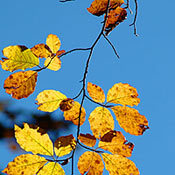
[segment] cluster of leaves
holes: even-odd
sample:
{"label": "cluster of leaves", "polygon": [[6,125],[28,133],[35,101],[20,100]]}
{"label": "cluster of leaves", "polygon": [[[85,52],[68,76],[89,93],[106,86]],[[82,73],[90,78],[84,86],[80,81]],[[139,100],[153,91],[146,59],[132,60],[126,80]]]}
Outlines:
{"label": "cluster of leaves", "polygon": [[[36,84],[38,73],[47,68],[56,71],[60,69],[61,65],[61,57],[76,50],[90,50],[85,69],[83,80],[83,86],[78,95],[73,99],[68,97],[64,94],[56,90],[44,90],[37,95],[36,102],[38,106],[38,110],[46,112],[52,112],[60,108],[64,115],[64,119],[70,121],[77,126],[76,138],[72,135],[58,137],[53,144],[47,133],[40,126],[24,123],[23,129],[15,124],[15,138],[22,149],[30,153],[24,154],[17,157],[11,162],[7,166],[2,172],[10,175],[19,174],[34,174],[43,175],[47,174],[64,175],[65,173],[62,167],[72,159],[72,163],[77,144],[78,145],[88,150],[79,157],[78,166],[80,174],[97,175],[103,174],[104,166],[111,175],[132,175],[140,175],[139,171],[133,162],[126,157],[131,157],[134,146],[134,144],[127,141],[121,132],[115,130],[115,121],[110,111],[112,111],[121,128],[130,134],[138,136],[143,134],[145,130],[149,128],[147,119],[132,107],[139,104],[140,100],[136,89],[128,84],[120,83],[114,84],[108,91],[107,96],[105,96],[103,89],[99,86],[92,83],[88,82],[86,87],[86,77],[89,64],[93,50],[100,37],[104,36],[111,46],[110,42],[106,37],[103,32],[107,35],[121,22],[125,19],[127,14],[125,8],[120,7],[125,2],[122,0],[94,0],[88,10],[89,12],[97,16],[104,15],[104,23],[101,31],[95,42],[90,48],[82,49],[76,49],[66,52],[63,50],[59,51],[61,44],[59,38],[55,35],[51,34],[47,36],[46,44],[40,44],[36,45],[30,49],[24,46],[19,45],[6,47],[3,51],[5,57],[1,63],[2,69],[13,72],[20,69],[23,70],[38,66],[38,69],[18,72],[11,75],[5,80],[4,85],[6,92],[16,99],[26,98],[34,92]],[[92,135],[89,133],[80,133],[80,128],[86,120],[86,112],[83,103],[85,99],[99,105],[90,114],[88,118]],[[43,68],[39,64],[39,58],[46,58]],[[75,101],[81,94],[83,92],[81,102]],[[61,159],[59,158],[67,155],[72,154],[68,157]],[[72,168],[72,175],[73,175],[73,166]]]}

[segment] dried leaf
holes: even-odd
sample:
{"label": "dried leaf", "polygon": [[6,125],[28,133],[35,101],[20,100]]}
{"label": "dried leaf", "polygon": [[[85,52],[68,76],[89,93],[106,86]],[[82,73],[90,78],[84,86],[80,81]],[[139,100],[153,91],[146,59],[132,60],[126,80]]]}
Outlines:
{"label": "dried leaf", "polygon": [[48,45],[52,52],[56,54],[56,52],[60,49],[61,43],[59,39],[56,35],[52,34],[49,34],[46,40],[46,44]]}
{"label": "dried leaf", "polygon": [[9,46],[3,49],[3,53],[5,57],[8,57],[4,59],[0,62],[2,66],[2,69],[13,72],[13,71],[21,69],[22,70],[24,70],[28,68],[32,68],[39,65],[39,58],[38,58],[33,54],[31,50],[24,46],[17,45],[15,46]]}
{"label": "dried leaf", "polygon": [[41,92],[37,95],[36,101],[39,101],[35,104],[39,105],[38,107],[38,111],[39,110],[46,112],[52,112],[58,109],[61,102],[63,100],[67,98],[66,96],[58,91],[54,90],[45,90]]}
{"label": "dried leaf", "polygon": [[109,171],[110,175],[140,175],[139,171],[135,165],[132,161],[122,156],[118,155],[112,155],[105,153],[103,153],[102,156],[104,160],[106,169]]}
{"label": "dried leaf", "polygon": [[137,97],[138,95],[136,88],[133,87],[128,84],[127,84],[117,83],[119,84],[115,84],[111,89],[109,89],[107,96],[107,102],[112,103],[114,103],[124,105],[128,105],[132,106],[137,105],[140,103],[140,99]]}
{"label": "dried leaf", "polygon": [[79,137],[78,137],[80,141],[81,142],[85,145],[90,147],[94,147],[96,144],[96,138],[93,136],[89,134],[84,134],[80,133]]}
{"label": "dried leaf", "polygon": [[101,138],[101,139],[99,143],[98,147],[108,151],[112,153],[113,154],[118,154],[123,156],[130,157],[132,153],[134,146],[132,143],[128,142],[127,141],[121,132],[117,131],[111,131],[107,133]]}
{"label": "dried leaf", "polygon": [[98,139],[108,132],[114,129],[114,120],[109,110],[105,108],[101,107],[96,107],[94,111],[92,111],[90,115],[88,121],[89,119],[90,126],[94,136]]}
{"label": "dried leaf", "polygon": [[120,106],[116,106],[112,108],[112,109],[119,123],[120,127],[121,127],[127,132],[133,135],[142,135],[147,128],[148,130],[148,122],[144,115],[139,114],[139,112],[135,109],[127,107]]}
{"label": "dried leaf", "polygon": [[42,168],[39,172],[39,173],[36,174],[38,175],[65,175],[65,173],[61,166],[57,163],[54,162],[50,162]]}
{"label": "dried leaf", "polygon": [[[80,105],[79,103],[75,101],[74,104],[74,106],[69,110],[64,112],[65,121],[66,120],[72,121],[75,125],[78,125],[79,121]],[[80,125],[82,125],[84,123],[86,114],[85,110],[82,106],[80,120]]]}
{"label": "dried leaf", "polygon": [[58,56],[58,57],[64,53],[65,53],[65,50],[59,50],[56,52],[56,56]]}
{"label": "dried leaf", "polygon": [[[108,3],[108,0],[94,0],[89,8],[86,9],[92,14],[98,16],[102,15],[106,12]],[[110,0],[110,7],[108,8],[113,9],[117,7],[120,6],[124,3],[124,0]]]}
{"label": "dried leaf", "polygon": [[89,82],[88,81],[87,90],[88,92],[90,97],[96,102],[103,103],[105,100],[105,96],[104,92],[102,88],[96,85]]}
{"label": "dried leaf", "polygon": [[47,133],[42,129],[35,125],[29,125],[26,123],[24,123],[24,128],[22,129],[16,125],[15,126],[15,136],[18,143],[21,147],[23,149],[26,151],[31,152],[34,154],[41,154],[46,155],[53,156],[53,146],[52,142],[49,137]]}
{"label": "dried leaf", "polygon": [[76,145],[76,141],[74,137],[72,136],[74,135],[70,135],[66,136],[62,136],[58,138],[55,142],[54,147],[55,152],[58,157],[61,157],[68,154],[74,149],[75,149]]}
{"label": "dried leaf", "polygon": [[74,105],[74,100],[70,98],[68,98],[64,100],[60,103],[60,108],[63,112],[71,109]]}
{"label": "dried leaf", "polygon": [[34,92],[36,84],[37,78],[37,72],[33,71],[28,71],[24,72],[18,72],[11,75],[4,81],[4,88],[6,91],[6,93],[11,94],[13,98],[17,99],[26,98]]}
{"label": "dried leaf", "polygon": [[33,175],[37,173],[39,169],[43,167],[47,162],[47,160],[43,157],[41,157],[37,155],[25,154],[26,155],[21,155],[17,157],[11,162],[8,163],[8,165],[2,172],[7,174],[10,175]]}
{"label": "dried leaf", "polygon": [[86,151],[88,152],[86,152],[80,156],[78,163],[78,166],[79,172],[82,174],[80,175],[84,175],[87,171],[87,175],[102,175],[103,173],[104,166],[102,161],[100,155],[94,152]]}

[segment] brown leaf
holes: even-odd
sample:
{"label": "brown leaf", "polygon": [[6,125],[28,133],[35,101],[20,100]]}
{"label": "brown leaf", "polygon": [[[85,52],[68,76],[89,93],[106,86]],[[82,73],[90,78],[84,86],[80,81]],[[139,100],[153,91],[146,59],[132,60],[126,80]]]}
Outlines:
{"label": "brown leaf", "polygon": [[62,111],[66,111],[71,109],[74,105],[74,100],[70,98],[69,98],[62,100],[60,104],[60,108]]}
{"label": "brown leaf", "polygon": [[93,136],[89,134],[80,134],[79,137],[78,137],[81,142],[87,146],[91,147],[95,146],[96,142],[96,138]]}

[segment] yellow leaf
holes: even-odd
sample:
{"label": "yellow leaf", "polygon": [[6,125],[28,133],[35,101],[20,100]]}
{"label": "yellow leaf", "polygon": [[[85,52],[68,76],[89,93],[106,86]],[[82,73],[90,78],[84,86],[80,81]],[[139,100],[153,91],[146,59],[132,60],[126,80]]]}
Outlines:
{"label": "yellow leaf", "polygon": [[18,72],[11,75],[4,81],[4,88],[6,91],[6,93],[11,94],[13,98],[17,99],[26,98],[34,92],[36,84],[37,78],[37,72],[33,71],[28,71],[24,72]]}
{"label": "yellow leaf", "polygon": [[8,165],[2,172],[7,174],[10,175],[32,175],[36,174],[39,170],[41,168],[47,163],[47,160],[43,157],[41,157],[36,155],[28,154],[24,154],[26,155],[21,155],[17,157],[11,162],[8,163]]}
{"label": "yellow leaf", "polygon": [[93,136],[89,134],[80,134],[78,138],[79,138],[80,142],[81,142],[87,146],[91,147],[95,146],[96,142],[96,138]]}
{"label": "yellow leaf", "polygon": [[94,152],[86,151],[88,152],[86,152],[80,156],[78,163],[78,166],[79,172],[82,174],[80,175],[84,175],[87,171],[87,175],[102,175],[103,173],[104,166],[102,161],[100,155]]}
{"label": "yellow leaf", "polygon": [[56,35],[52,34],[49,34],[46,40],[46,44],[48,45],[52,52],[56,54],[56,52],[60,49],[61,43],[59,39]]}
{"label": "yellow leaf", "polygon": [[39,44],[35,45],[35,46],[31,48],[31,50],[34,54],[35,55],[39,58],[39,57],[42,58],[47,58],[52,56],[53,54],[49,47],[47,45],[43,44]]}
{"label": "yellow leaf", "polygon": [[70,135],[66,136],[62,136],[57,139],[54,144],[54,148],[55,152],[58,157],[61,157],[68,154],[74,149],[75,149],[76,145],[76,142],[74,137],[72,136],[74,135]]}
{"label": "yellow leaf", "polygon": [[64,100],[60,103],[60,108],[62,111],[66,111],[71,109],[74,105],[74,100],[70,98],[68,98]]}
{"label": "yellow leaf", "polygon": [[105,108],[101,107],[97,107],[90,115],[88,121],[89,119],[90,126],[94,136],[99,139],[101,137],[108,132],[114,129],[114,120],[109,110]]}
{"label": "yellow leaf", "polygon": [[21,69],[21,70],[25,70],[27,68],[32,68],[39,65],[39,58],[38,58],[33,54],[31,50],[24,46],[21,46],[17,45],[15,46],[9,46],[3,49],[3,53],[5,57],[7,57],[7,59],[5,58],[2,62],[1,60],[2,69],[13,72],[13,71]]}
{"label": "yellow leaf", "polygon": [[[86,9],[92,14],[98,16],[102,15],[106,12],[108,3],[108,0],[94,0],[89,8]],[[110,0],[110,9],[113,9],[117,7],[118,6],[122,5],[124,2],[124,0]]]}
{"label": "yellow leaf", "polygon": [[54,58],[50,57],[46,58],[45,62],[44,63],[45,66],[47,66],[47,68],[54,71],[58,71],[61,67],[61,62],[60,58],[59,58],[56,56],[52,57]]}
{"label": "yellow leaf", "polygon": [[65,175],[65,173],[61,166],[57,163],[53,162],[50,162],[42,168],[37,175]]}
{"label": "yellow leaf", "polygon": [[45,90],[41,92],[37,95],[36,101],[39,101],[35,104],[39,105],[38,110],[40,110],[46,112],[52,112],[58,109],[61,102],[63,100],[67,98],[66,96],[58,91],[52,90]]}
{"label": "yellow leaf", "polygon": [[104,92],[102,88],[96,85],[89,82],[88,81],[87,90],[88,92],[90,97],[96,102],[103,103],[105,100],[105,96]]}
{"label": "yellow leaf", "polygon": [[102,156],[104,160],[106,169],[109,171],[110,175],[140,175],[139,171],[135,165],[132,161],[122,156],[118,155],[113,155],[105,153],[103,153]]}
{"label": "yellow leaf", "polygon": [[[80,108],[80,104],[79,103],[75,101],[74,104],[74,105],[71,109],[64,112],[65,121],[66,120],[72,121],[75,125],[78,125],[79,119]],[[81,125],[84,123],[86,114],[85,109],[82,107],[81,111],[80,124]]]}
{"label": "yellow leaf", "polygon": [[107,133],[101,138],[101,139],[99,143],[98,147],[108,151],[114,154],[118,154],[123,156],[130,157],[132,153],[134,146],[132,143],[128,142],[127,141],[121,132],[117,131],[111,131]]}
{"label": "yellow leaf", "polygon": [[127,132],[133,135],[142,135],[147,128],[148,130],[148,122],[144,115],[139,114],[139,112],[135,109],[127,107],[120,106],[116,106],[112,108],[112,109],[119,123],[120,127],[121,127]]}
{"label": "yellow leaf", "polygon": [[35,125],[29,125],[26,123],[24,123],[24,128],[22,129],[16,125],[15,126],[15,136],[18,143],[25,151],[29,151],[33,153],[34,154],[41,154],[46,155],[53,156],[53,146],[52,142],[49,137],[47,133],[42,129]]}
{"label": "yellow leaf", "polygon": [[124,105],[128,105],[132,106],[137,105],[140,103],[140,99],[136,96],[138,96],[137,90],[133,87],[128,84],[117,83],[119,84],[115,84],[111,89],[109,89],[107,96],[107,102],[119,104]]}

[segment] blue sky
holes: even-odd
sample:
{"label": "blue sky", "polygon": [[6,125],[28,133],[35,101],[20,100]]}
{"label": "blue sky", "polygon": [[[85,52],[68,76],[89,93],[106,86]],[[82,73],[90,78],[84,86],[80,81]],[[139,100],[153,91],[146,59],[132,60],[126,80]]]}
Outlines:
{"label": "blue sky", "polygon": [[[138,137],[129,135],[116,124],[116,130],[121,130],[127,139],[135,144],[135,148],[131,160],[133,160],[139,169],[142,175],[153,175],[157,174],[161,175],[174,173],[174,160],[175,152],[174,148],[175,140],[175,121],[174,110],[175,88],[175,72],[174,45],[175,37],[174,33],[175,29],[174,20],[174,12],[175,1],[169,0],[169,6],[167,6],[163,0],[158,1],[139,1],[139,8],[137,26],[139,37],[133,36],[133,28],[129,26],[134,17],[128,14],[127,20],[114,29],[109,36],[109,38],[115,46],[121,58],[117,59],[111,48],[105,40],[101,39],[95,49],[90,65],[87,81],[100,85],[106,93],[117,82],[128,83],[137,88],[141,102],[137,108],[139,112],[147,117],[150,126],[150,130],[146,131],[143,136]],[[89,47],[96,38],[101,28],[102,17],[96,17],[91,14],[85,9],[91,5],[92,0],[76,0],[75,2],[63,3],[59,3],[58,0],[32,0],[28,1],[24,0],[17,0],[15,1],[7,0],[0,3],[0,16],[1,20],[0,35],[0,50],[10,45],[25,45],[30,48],[39,43],[44,43],[48,34],[52,33],[58,35],[62,43],[61,49],[68,50],[80,47],[84,48]],[[62,68],[57,72],[47,70],[40,73],[35,91],[29,98],[18,101],[14,100],[16,107],[22,107],[36,111],[35,99],[38,93],[46,89],[53,89],[61,91],[69,97],[74,97],[79,91],[82,84],[78,82],[82,79],[88,52],[75,52],[62,58]],[[5,148],[8,146],[1,142],[0,147],[0,165],[3,169],[8,162],[14,160],[15,155]],[[0,78],[1,86],[0,85],[1,98],[11,98],[5,92],[3,88],[3,82],[9,75],[8,71],[0,70],[1,74]],[[84,105],[87,112],[87,117],[96,106],[87,100]],[[89,126],[88,123],[82,126],[82,132],[87,132]],[[66,167],[67,174],[69,174],[69,167]],[[59,115],[60,111],[54,113]],[[76,132],[74,127],[72,132]],[[130,6],[133,7],[133,2]]]}

